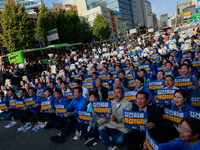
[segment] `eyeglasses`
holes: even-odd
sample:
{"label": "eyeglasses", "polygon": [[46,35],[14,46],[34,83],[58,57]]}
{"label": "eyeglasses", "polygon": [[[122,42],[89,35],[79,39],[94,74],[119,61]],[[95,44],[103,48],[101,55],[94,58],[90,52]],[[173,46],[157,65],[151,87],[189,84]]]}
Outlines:
{"label": "eyeglasses", "polygon": [[184,128],[180,125],[179,126],[179,130],[182,130],[185,134],[189,133],[193,133],[188,130],[189,129]]}

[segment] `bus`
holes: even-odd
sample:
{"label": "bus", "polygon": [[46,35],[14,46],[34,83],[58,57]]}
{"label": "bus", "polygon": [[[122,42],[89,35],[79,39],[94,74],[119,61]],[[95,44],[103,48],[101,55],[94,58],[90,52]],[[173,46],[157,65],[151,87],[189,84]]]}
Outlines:
{"label": "bus", "polygon": [[21,50],[22,51],[13,52],[3,56],[0,56],[0,67],[3,63],[6,66],[12,64],[17,64],[24,63],[26,57],[30,62],[34,60],[36,61],[41,60],[43,64],[48,64],[49,55],[48,57],[48,55],[49,53],[60,54],[70,53],[70,51],[76,51],[80,52],[84,50],[83,48],[83,44],[81,43],[77,43],[73,44],[63,43],[64,44],[60,44],[50,45],[46,47],[33,49]]}

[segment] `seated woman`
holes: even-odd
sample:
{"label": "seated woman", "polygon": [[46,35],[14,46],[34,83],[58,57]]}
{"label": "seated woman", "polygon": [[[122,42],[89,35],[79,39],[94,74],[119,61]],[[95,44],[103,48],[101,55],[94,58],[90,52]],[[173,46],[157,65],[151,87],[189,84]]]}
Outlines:
{"label": "seated woman", "polygon": [[165,143],[161,144],[162,150],[195,150],[199,150],[200,148],[200,120],[195,118],[186,118],[181,121],[181,124],[179,128],[179,138],[175,141],[169,143]]}
{"label": "seated woman", "polygon": [[[94,143],[95,139],[95,137],[98,137],[99,136],[98,127],[99,126],[89,125],[84,123],[80,123],[80,125],[79,127],[82,132],[83,135],[85,139],[86,140],[85,145],[90,146]],[[99,95],[97,91],[92,91],[89,95],[89,100],[90,102],[93,101],[99,101]],[[87,111],[89,112],[93,112],[93,108],[91,104],[92,103],[89,103],[87,107]],[[97,117],[94,117],[94,125],[97,120]],[[78,121],[80,122],[80,120]]]}
{"label": "seated woman", "polygon": [[[174,104],[172,104],[171,109],[177,111],[181,111],[185,112],[194,111],[195,109],[187,102],[188,100],[188,94],[184,91],[186,90],[180,89],[179,89],[175,91],[174,96]],[[174,124],[164,123],[164,128],[163,132],[165,136],[164,139],[165,137],[164,141],[167,142],[174,139],[175,137],[176,139],[179,135],[179,129],[178,125]],[[163,119],[167,119],[166,118],[163,114]]]}

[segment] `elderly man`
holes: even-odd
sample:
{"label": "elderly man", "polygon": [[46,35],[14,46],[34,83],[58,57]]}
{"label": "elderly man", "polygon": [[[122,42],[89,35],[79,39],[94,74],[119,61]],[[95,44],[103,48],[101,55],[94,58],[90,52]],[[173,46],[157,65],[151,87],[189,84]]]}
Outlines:
{"label": "elderly man", "polygon": [[[155,107],[151,106],[148,106],[149,96],[149,95],[147,92],[143,91],[139,91],[136,96],[136,101],[137,105],[133,105],[133,111],[146,112],[147,112],[148,116],[148,121],[147,128],[148,128],[151,135],[156,141],[160,142],[162,135],[161,133],[162,129],[162,112]],[[125,134],[124,137],[125,142],[126,142],[131,145],[128,149],[129,150],[137,150],[142,148],[142,143],[144,142],[145,138],[145,133],[144,131],[134,130],[132,131],[134,132]]]}
{"label": "elderly man", "polygon": [[107,101],[108,95],[108,89],[102,86],[102,80],[98,78],[96,80],[96,85],[99,96],[99,100],[102,101]]}
{"label": "elderly man", "polygon": [[114,97],[115,99],[111,102],[112,108],[112,116],[111,114],[110,118],[106,118],[106,117],[98,119],[93,125],[100,125],[99,130],[99,132],[103,141],[105,145],[108,150],[118,150],[118,147],[116,146],[113,147],[113,144],[109,138],[109,136],[112,136],[113,140],[116,144],[121,144],[124,142],[123,135],[130,132],[132,130],[125,127],[123,122],[123,110],[132,110],[132,105],[128,100],[124,98],[124,91],[121,87],[117,87],[114,92]]}

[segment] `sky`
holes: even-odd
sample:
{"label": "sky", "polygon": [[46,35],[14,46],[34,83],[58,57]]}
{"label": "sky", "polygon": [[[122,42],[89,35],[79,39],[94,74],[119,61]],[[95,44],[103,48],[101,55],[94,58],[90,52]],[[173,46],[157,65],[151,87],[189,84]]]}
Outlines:
{"label": "sky", "polygon": [[[168,17],[172,17],[174,16],[172,15],[176,13],[177,3],[177,2],[182,3],[188,1],[186,0],[149,0],[154,7],[154,12],[157,16],[158,20],[159,19],[161,14],[168,13]],[[75,4],[75,0],[43,0],[46,6],[50,8],[51,8],[51,4],[54,3],[72,4]]]}
{"label": "sky", "polygon": [[177,2],[182,3],[189,1],[187,0],[149,0],[154,7],[154,12],[157,16],[158,19],[160,19],[160,15],[163,14],[168,13],[168,17],[173,17],[173,14],[175,14],[177,9]]}

